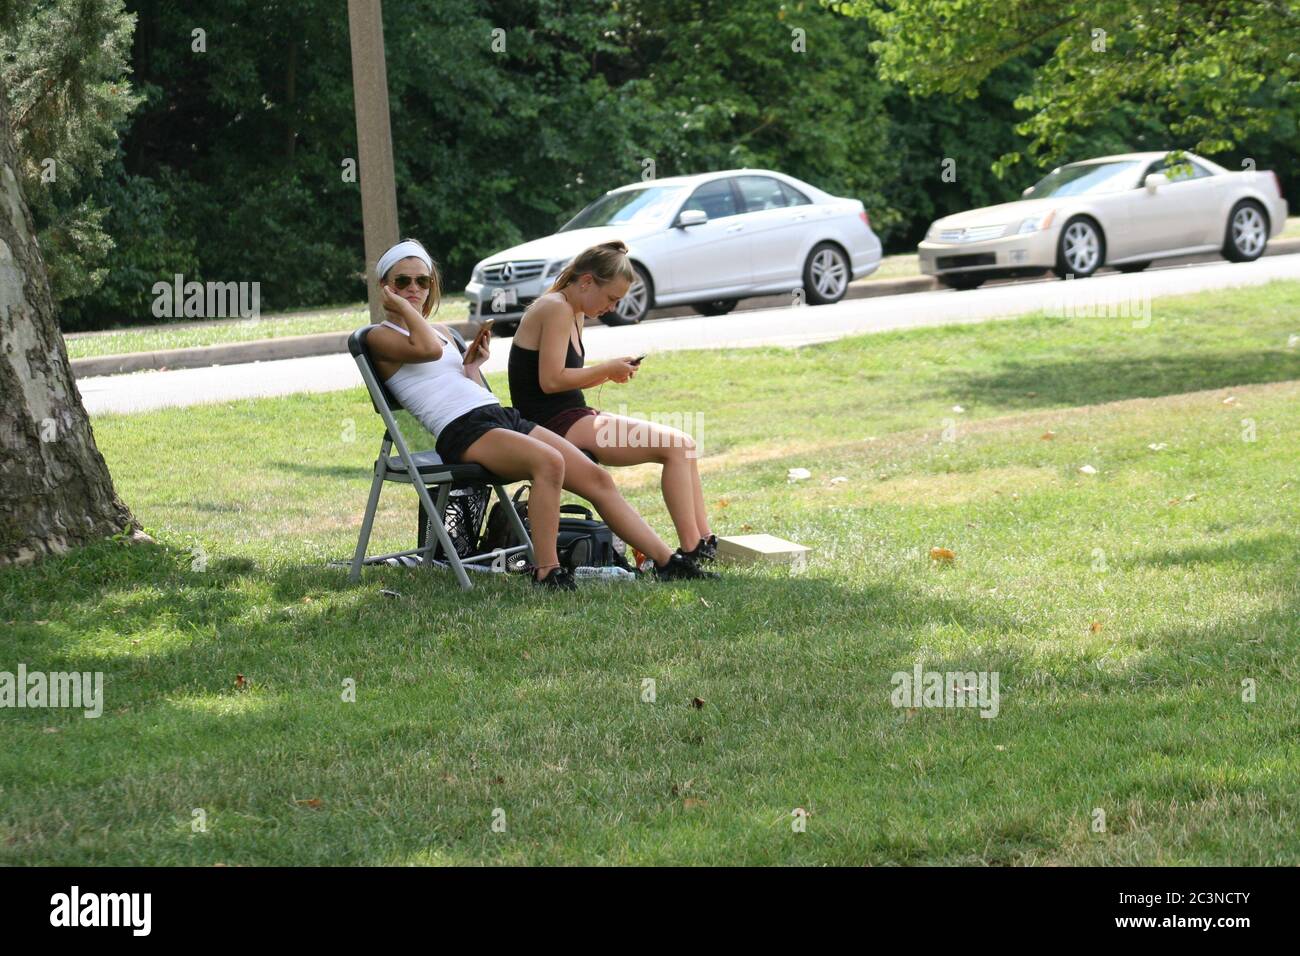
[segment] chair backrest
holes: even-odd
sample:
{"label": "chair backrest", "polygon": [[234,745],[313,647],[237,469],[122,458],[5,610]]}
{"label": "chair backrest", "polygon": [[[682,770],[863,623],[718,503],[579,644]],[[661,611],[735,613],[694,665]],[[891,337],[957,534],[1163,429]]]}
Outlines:
{"label": "chair backrest", "polygon": [[[372,324],[354,330],[350,335],[348,341],[348,349],[361,370],[376,412],[383,416],[384,412],[379,403],[381,398],[391,413],[402,408],[401,403],[383,381],[368,349],[367,336],[376,326]],[[466,352],[467,346],[461,334],[454,328],[448,327],[449,333],[462,355]]]}

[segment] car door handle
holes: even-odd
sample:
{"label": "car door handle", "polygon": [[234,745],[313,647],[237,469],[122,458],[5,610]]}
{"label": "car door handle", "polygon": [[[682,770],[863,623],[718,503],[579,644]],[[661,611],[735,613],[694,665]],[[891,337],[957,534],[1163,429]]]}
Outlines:
{"label": "car door handle", "polygon": [[734,225],[727,228],[725,232],[729,234],[739,233],[739,232],[743,231],[743,225]]}
{"label": "car door handle", "polygon": [[806,219],[807,215],[803,213],[794,216],[792,221],[802,221]]}

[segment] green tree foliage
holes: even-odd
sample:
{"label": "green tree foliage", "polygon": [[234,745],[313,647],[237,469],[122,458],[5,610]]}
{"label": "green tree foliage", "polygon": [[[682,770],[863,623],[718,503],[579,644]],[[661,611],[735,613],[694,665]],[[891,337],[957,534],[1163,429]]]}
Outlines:
{"label": "green tree foliage", "polygon": [[[1300,3],[1296,0],[974,0],[853,0],[835,6],[866,17],[883,35],[877,46],[882,77],[904,83],[913,94],[974,97],[991,72],[1040,48],[1049,52],[1015,105],[1028,113],[1019,130],[1029,137],[1028,153],[1038,164],[1077,158],[1088,131],[1114,121],[1118,110],[1136,124],[1152,123],[1163,132],[1169,148],[1188,148],[1211,155],[1242,147],[1252,134],[1277,133],[1278,111],[1288,114],[1282,136],[1295,137],[1295,99],[1300,73]],[[1014,149],[1000,159],[999,170],[1021,160],[1025,154]]]}
{"label": "green tree foliage", "polygon": [[117,152],[117,132],[138,101],[124,78],[134,18],[124,11],[122,0],[6,0],[0,7],[0,93],[6,97],[20,162],[22,188],[32,212],[56,304],[88,299],[105,280],[113,242],[105,225],[109,208],[94,195],[96,181]]}
{"label": "green tree foliage", "polygon": [[[481,256],[551,231],[606,189],[643,178],[743,166],[776,168],[864,202],[889,251],[909,251],[934,217],[1012,198],[1055,162],[1117,151],[1234,144],[1221,161],[1253,160],[1288,177],[1295,148],[1294,67],[1284,45],[1296,0],[1252,4],[1237,0],[1159,4],[1009,0],[606,0],[383,0],[400,223],[434,249],[454,290]],[[60,294],[64,329],[151,321],[152,284],[181,272],[187,279],[261,282],[261,306],[268,311],[356,301],[363,297],[360,203],[346,4],[301,0],[125,0],[62,0],[0,0],[21,14],[22,29],[5,32],[0,63],[7,95],[24,122],[25,177],[39,176],[41,157],[60,154],[58,186],[27,184]],[[1093,28],[1107,30],[1107,52],[1092,52]],[[133,93],[123,79],[128,41]],[[941,177],[946,159],[954,161],[956,179]]]}

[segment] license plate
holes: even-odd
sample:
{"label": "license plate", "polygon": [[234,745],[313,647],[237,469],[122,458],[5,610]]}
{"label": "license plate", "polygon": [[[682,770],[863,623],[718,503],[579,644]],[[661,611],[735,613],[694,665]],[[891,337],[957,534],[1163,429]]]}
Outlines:
{"label": "license plate", "polygon": [[512,287],[507,288],[502,288],[493,290],[491,301],[491,311],[499,313],[506,311],[508,306],[516,305],[518,301],[517,289]]}

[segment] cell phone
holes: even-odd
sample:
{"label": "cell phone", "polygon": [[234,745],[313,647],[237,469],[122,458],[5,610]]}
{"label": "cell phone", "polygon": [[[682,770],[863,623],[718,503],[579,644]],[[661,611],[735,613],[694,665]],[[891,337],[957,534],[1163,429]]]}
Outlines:
{"label": "cell phone", "polygon": [[635,366],[639,366],[643,359],[647,357],[647,353],[635,358],[631,360],[630,364]]}
{"label": "cell phone", "polygon": [[484,344],[490,336],[492,327],[495,320],[489,318],[482,323],[479,328],[474,339],[466,352],[466,357],[470,359],[474,358],[478,351],[480,351]]}

